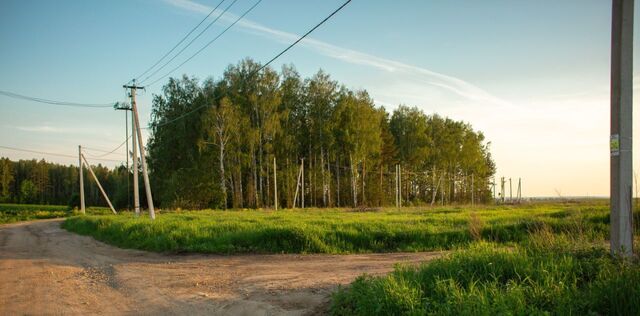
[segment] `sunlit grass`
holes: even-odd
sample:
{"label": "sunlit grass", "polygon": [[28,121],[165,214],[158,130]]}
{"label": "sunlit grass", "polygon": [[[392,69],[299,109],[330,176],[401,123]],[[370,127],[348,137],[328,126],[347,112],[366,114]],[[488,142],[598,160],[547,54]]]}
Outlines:
{"label": "sunlit grass", "polygon": [[469,223],[474,213],[483,225],[477,228],[484,240],[502,243],[516,243],[527,239],[529,232],[543,224],[557,231],[570,231],[587,234],[592,238],[605,238],[608,233],[608,207],[602,203],[588,204],[558,204],[480,207],[472,209],[468,207],[417,208],[399,210],[390,208],[369,212],[357,212],[341,209],[313,209],[295,210],[179,211],[160,213],[154,222],[145,216],[137,218],[130,214],[103,216],[78,216],[67,219],[63,226],[68,230],[91,236],[103,241],[122,247],[156,251],[222,253],[355,253],[405,251],[422,251],[446,249],[467,245],[475,239],[469,229]]}

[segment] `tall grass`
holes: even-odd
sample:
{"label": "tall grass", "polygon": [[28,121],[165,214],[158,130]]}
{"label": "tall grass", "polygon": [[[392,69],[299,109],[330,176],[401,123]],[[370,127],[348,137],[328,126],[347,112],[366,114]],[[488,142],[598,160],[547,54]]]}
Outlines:
{"label": "tall grass", "polygon": [[[67,206],[61,205],[48,205],[26,204],[0,204],[0,224],[40,219],[59,218],[73,215],[77,215],[77,211],[71,209]],[[98,207],[91,207],[87,209],[87,213],[95,215],[102,214],[106,214],[105,212],[108,208]]]}
{"label": "tall grass", "polygon": [[455,252],[445,257],[417,266],[398,266],[390,275],[382,277],[361,276],[348,287],[339,289],[333,296],[331,311],[332,315],[543,315],[547,314],[566,315],[638,315],[640,311],[640,266],[631,262],[611,259],[604,246],[587,242],[588,237],[572,234],[554,234],[548,229],[543,228],[527,241],[513,248],[505,248],[494,243],[481,242],[474,244],[468,249]]}
{"label": "tall grass", "polygon": [[[607,205],[530,205],[517,207],[506,206],[477,208],[472,211],[464,208],[444,208],[399,210],[389,209],[371,212],[351,212],[344,210],[300,210],[270,211],[255,210],[233,211],[191,211],[160,214],[154,222],[145,217],[135,218],[130,214],[106,216],[81,216],[68,218],[63,225],[67,230],[91,236],[103,241],[122,247],[156,251],[224,253],[348,253],[439,250],[463,246],[477,239],[503,243],[525,241],[530,231],[544,224],[553,230],[578,232],[587,226],[592,238],[604,238],[607,234]],[[470,220],[472,212],[476,222],[473,226],[476,231],[470,232]]]}

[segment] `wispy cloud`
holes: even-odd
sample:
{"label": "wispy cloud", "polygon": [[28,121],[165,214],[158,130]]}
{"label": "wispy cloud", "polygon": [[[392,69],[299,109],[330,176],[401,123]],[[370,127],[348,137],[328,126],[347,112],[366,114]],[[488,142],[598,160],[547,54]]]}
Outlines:
{"label": "wispy cloud", "polygon": [[[352,64],[367,66],[402,77],[406,80],[411,80],[417,83],[434,87],[448,91],[472,101],[495,105],[508,105],[509,103],[474,85],[461,79],[429,70],[424,68],[350,49],[307,37],[300,44],[320,54]],[[243,18],[237,25],[246,31],[283,43],[289,43],[297,39],[298,35],[268,27]],[[201,14],[208,14],[213,8],[190,0],[165,0],[165,2],[177,8]],[[237,19],[236,15],[228,13],[221,18],[228,22]]]}
{"label": "wispy cloud", "polygon": [[52,133],[68,133],[77,132],[77,130],[75,130],[67,128],[63,128],[48,126],[15,126],[14,128],[21,131],[33,132]]}

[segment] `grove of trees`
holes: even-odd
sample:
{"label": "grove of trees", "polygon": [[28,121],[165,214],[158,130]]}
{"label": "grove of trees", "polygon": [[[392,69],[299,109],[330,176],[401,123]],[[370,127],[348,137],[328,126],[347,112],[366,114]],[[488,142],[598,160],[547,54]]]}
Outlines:
{"label": "grove of trees", "polygon": [[[320,71],[310,78],[302,78],[293,66],[285,66],[279,73],[268,67],[258,71],[262,66],[248,58],[228,67],[220,79],[210,78],[201,83],[195,78],[170,79],[160,95],[154,95],[148,148],[154,198],[161,207],[206,208],[258,208],[274,206],[274,167],[277,171],[278,204],[285,207],[299,206],[303,195],[306,206],[328,207],[341,206],[382,206],[395,204],[396,164],[400,165],[403,204],[468,203],[473,195],[477,202],[491,199],[491,180],[496,170],[482,132],[473,131],[471,125],[435,115],[427,115],[414,107],[400,106],[391,113],[376,105],[365,90],[351,91]],[[304,180],[304,191],[297,184]]]}
{"label": "grove of trees", "polygon": [[[53,205],[68,205],[75,208],[79,205],[79,186],[78,169],[76,165],[62,165],[41,160],[26,160],[12,161],[7,158],[0,158],[0,203],[46,204]],[[111,169],[101,165],[92,166],[94,172],[109,195],[115,207],[122,209],[128,207],[128,202],[127,179],[129,173],[124,165]],[[83,175],[84,179],[86,206],[107,206],[96,184],[87,171]]]}

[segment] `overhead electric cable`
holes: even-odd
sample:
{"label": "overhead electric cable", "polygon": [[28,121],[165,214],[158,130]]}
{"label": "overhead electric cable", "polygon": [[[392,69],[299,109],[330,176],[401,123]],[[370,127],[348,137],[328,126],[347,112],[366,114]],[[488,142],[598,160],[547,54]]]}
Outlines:
{"label": "overhead electric cable", "polygon": [[262,70],[290,49],[315,30],[323,24],[338,12],[344,8],[347,4],[351,2],[351,0],[347,0],[346,2],[339,7],[328,16],[315,26],[307,32],[286,48],[254,72],[252,75]]}
{"label": "overhead electric cable", "polygon": [[[153,76],[165,67],[170,63],[183,52],[197,39],[207,30],[223,16],[238,0],[233,0],[215,19],[211,22],[195,37],[185,46],[177,53],[160,67],[153,72],[148,76],[143,79],[140,83],[141,84],[148,80],[149,78]],[[223,0],[218,6],[224,2]],[[176,69],[180,67],[179,65]]]}
{"label": "overhead electric cable", "polygon": [[161,77],[150,83],[145,86],[148,87],[167,77],[176,70],[188,62],[217,40],[245,16],[255,8],[258,4],[262,2],[262,0],[259,0],[241,15],[231,24],[226,28],[219,34],[200,49],[176,67]]}
{"label": "overhead electric cable", "polygon": [[[290,45],[270,60],[268,62],[250,75],[251,76],[265,68],[268,65],[294,46],[328,20],[334,15],[346,6],[352,0],[348,0],[324,19]],[[173,119],[163,123],[155,125],[155,127],[159,127],[167,125],[179,120],[193,113],[202,108],[206,107],[209,104],[204,104],[192,109],[192,110]],[[246,12],[237,20],[231,25],[225,31],[227,30],[237,22],[245,15],[263,0],[259,0],[257,3]],[[169,75],[172,72],[162,77],[146,86],[149,86],[155,83],[161,79]],[[199,50],[196,54],[185,61],[185,63],[200,52]],[[219,35],[220,37],[224,32]],[[201,50],[205,48],[203,47]]]}
{"label": "overhead electric cable", "polygon": [[115,148],[113,150],[109,151],[93,148],[84,146],[81,148],[86,149],[87,149],[90,151],[99,151],[105,153],[97,156],[89,156],[94,159],[104,157],[108,155],[112,154],[117,150],[121,148],[132,136],[129,136],[128,138]]}
{"label": "overhead electric cable", "polygon": [[41,98],[29,96],[24,95],[12,92],[0,90],[0,95],[8,96],[8,97],[25,100],[43,103],[55,105],[71,106],[78,107],[104,108],[111,108],[117,102],[109,103],[80,103],[63,101],[59,101]]}
{"label": "overhead electric cable", "polygon": [[[181,44],[203,23],[211,16],[214,12],[225,0],[222,0],[218,5],[211,10],[207,16],[203,19],[194,27],[176,44],[155,63],[141,74],[136,77],[136,80],[138,80],[143,76],[146,74],[155,67],[171,53]],[[201,32],[196,38],[201,34],[203,33]],[[211,24],[209,24],[208,28]]]}
{"label": "overhead electric cable", "polygon": [[[17,151],[33,153],[45,155],[56,156],[60,157],[73,158],[77,158],[79,157],[75,155],[71,155],[56,153],[47,152],[32,150],[20,148],[5,146],[0,145],[0,148]],[[95,159],[97,160],[108,161],[117,162],[121,162],[123,161],[119,160],[100,158],[102,159]]]}

